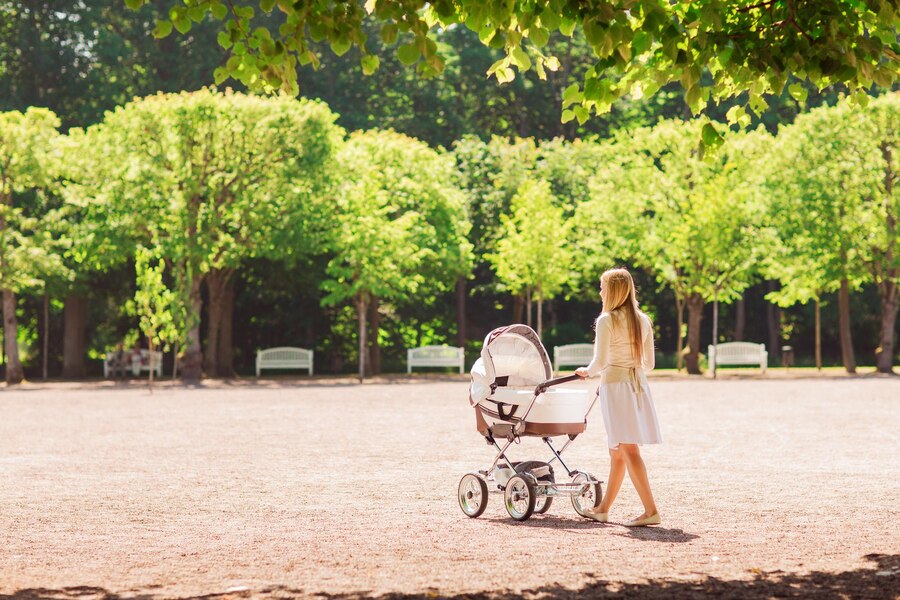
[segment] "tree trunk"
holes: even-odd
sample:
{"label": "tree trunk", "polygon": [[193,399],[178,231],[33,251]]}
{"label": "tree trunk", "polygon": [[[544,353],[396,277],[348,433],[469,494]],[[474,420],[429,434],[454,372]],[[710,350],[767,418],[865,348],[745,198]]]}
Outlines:
{"label": "tree trunk", "polygon": [[893,373],[892,366],[894,350],[894,336],[898,306],[898,285],[889,279],[885,279],[880,283],[881,317],[880,345],[876,353],[876,363],[877,371],[881,373]]}
{"label": "tree trunk", "polygon": [[86,299],[82,295],[72,294],[65,298],[64,305],[64,311],[63,370],[62,375],[66,378],[81,378],[86,375],[85,352],[85,335]]}
{"label": "tree trunk", "polygon": [[368,308],[368,304],[365,298],[360,294],[355,300],[358,319],[359,355],[358,361],[359,365],[358,374],[360,383],[364,382],[365,374],[365,368],[367,357],[366,328],[366,316]]}
{"label": "tree trunk", "polygon": [[849,374],[856,373],[856,368],[855,357],[852,342],[850,323],[850,308],[849,281],[842,277],[838,296],[839,304],[839,333],[843,366]]}
{"label": "tree trunk", "polygon": [[822,367],[821,354],[821,326],[820,309],[821,303],[817,298],[815,304],[815,361],[817,370],[821,371]]}
{"label": "tree trunk", "polygon": [[456,288],[456,302],[457,324],[457,346],[465,348],[466,338],[466,279],[462,276],[458,278]]}
{"label": "tree trunk", "polygon": [[[713,322],[712,343],[713,347],[716,347],[718,342],[718,295],[717,297],[718,290],[716,289],[714,298],[713,311]],[[712,367],[713,377],[716,378],[718,370]]]}
{"label": "tree trunk", "polygon": [[526,293],[526,307],[527,324],[530,328],[533,326],[532,315],[532,292],[530,288],[527,288]]}
{"label": "tree trunk", "polygon": [[200,326],[200,317],[202,309],[202,298],[201,293],[202,277],[196,276],[192,282],[189,297],[189,311],[188,320],[190,324],[182,362],[182,380],[191,383],[199,382],[202,376],[203,355],[201,343]]}
{"label": "tree trunk", "polygon": [[149,357],[149,365],[148,388],[151,394],[153,393],[154,372],[156,367],[155,362],[155,358],[153,338],[155,336],[149,335],[151,336],[147,336],[148,341]]}
{"label": "tree trunk", "polygon": [[379,336],[380,320],[379,307],[379,298],[373,297],[369,305],[369,363],[370,369],[369,373],[372,375],[378,375],[381,371]]}
{"label": "tree trunk", "polygon": [[210,375],[217,375],[220,370],[220,362],[219,351],[221,346],[220,337],[224,315],[226,290],[233,271],[229,269],[212,269],[205,278],[209,298],[206,343],[204,358],[204,364],[205,372]]}
{"label": "tree trunk", "polygon": [[894,264],[897,237],[896,226],[897,215],[893,211],[892,203],[894,179],[895,177],[892,166],[892,144],[883,141],[881,145],[882,154],[886,164],[884,182],[885,190],[883,200],[883,204],[885,211],[885,220],[887,245],[883,258],[886,267],[884,275],[881,279],[879,286],[881,305],[881,328],[879,349],[876,354],[876,368],[879,373],[893,373],[892,366],[894,350],[894,336],[898,304],[898,291],[897,280],[900,270]]}
{"label": "tree trunk", "polygon": [[10,290],[2,290],[3,320],[3,327],[4,345],[6,357],[6,383],[11,384],[17,384],[24,380],[24,372],[19,357],[17,342],[17,338],[16,299],[15,293]]}
{"label": "tree trunk", "polygon": [[746,319],[746,304],[743,292],[736,304],[736,316],[734,338],[735,341],[743,341],[745,335]]}
{"label": "tree trunk", "polygon": [[688,374],[701,374],[699,363],[699,354],[701,339],[700,331],[704,304],[703,297],[699,294],[695,293],[687,298],[688,318],[688,345],[689,351],[686,356],[686,365]]}
{"label": "tree trunk", "polygon": [[[780,308],[771,302],[767,302],[766,309],[768,337],[768,355],[770,360],[776,360],[780,355]],[[776,282],[770,279],[767,283],[768,291],[772,292],[776,290]]]}
{"label": "tree trunk", "polygon": [[513,299],[513,312],[512,319],[513,323],[519,324],[523,322],[524,298],[521,294],[516,294]]}
{"label": "tree trunk", "polygon": [[218,375],[222,377],[234,377],[234,371],[233,325],[234,312],[235,280],[233,276],[228,279],[223,297],[221,321],[220,320],[218,351]]}
{"label": "tree trunk", "polygon": [[537,332],[538,338],[541,338],[542,334],[543,319],[542,316],[542,308],[543,302],[539,294],[536,299],[537,305]]}
{"label": "tree trunk", "polygon": [[677,371],[681,371],[684,359],[683,352],[683,333],[682,333],[684,321],[683,314],[685,303],[685,299],[677,292],[675,293],[676,305],[677,328],[676,339],[676,363]]}
{"label": "tree trunk", "polygon": [[45,382],[48,378],[48,362],[49,340],[50,327],[49,318],[49,297],[45,292],[43,299],[43,324],[44,328],[43,335],[42,360],[42,377]]}

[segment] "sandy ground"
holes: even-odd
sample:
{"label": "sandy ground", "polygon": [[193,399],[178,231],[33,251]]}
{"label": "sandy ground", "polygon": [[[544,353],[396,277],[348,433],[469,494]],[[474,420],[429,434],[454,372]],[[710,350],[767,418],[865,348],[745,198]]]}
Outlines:
{"label": "sandy ground", "polygon": [[[492,452],[475,430],[464,378],[379,381],[361,386],[335,380],[165,386],[151,395],[141,386],[104,383],[29,385],[0,391],[0,598],[234,597],[460,595],[467,597],[697,597],[900,597],[900,378],[861,377],[692,379],[661,377],[650,379],[666,443],[642,449],[664,523],[658,528],[634,529],[582,520],[562,497],[547,514],[519,524],[508,518],[499,495],[492,495],[484,516],[469,520],[458,508],[455,489],[463,473],[489,466]],[[569,464],[605,478],[608,461],[600,411],[566,454]],[[620,523],[642,512],[627,478],[611,516]],[[513,459],[548,459],[540,440],[526,440],[512,452]]]}

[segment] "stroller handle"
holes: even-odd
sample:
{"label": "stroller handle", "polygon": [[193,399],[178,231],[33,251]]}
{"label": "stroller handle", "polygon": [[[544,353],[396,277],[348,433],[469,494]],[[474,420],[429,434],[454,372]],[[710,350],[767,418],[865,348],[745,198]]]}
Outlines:
{"label": "stroller handle", "polygon": [[578,374],[572,374],[574,375],[565,376],[544,381],[535,388],[535,395],[545,392],[549,387],[568,382],[582,379]]}

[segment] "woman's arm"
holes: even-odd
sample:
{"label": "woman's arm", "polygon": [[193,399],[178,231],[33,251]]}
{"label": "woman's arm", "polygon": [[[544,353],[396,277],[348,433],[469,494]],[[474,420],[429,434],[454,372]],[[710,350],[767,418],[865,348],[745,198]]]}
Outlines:
{"label": "woman's arm", "polygon": [[611,315],[604,313],[596,320],[595,331],[594,354],[591,362],[587,367],[583,367],[576,370],[577,374],[583,377],[592,377],[598,375],[608,364],[608,358],[611,339],[612,327]]}
{"label": "woman's arm", "polygon": [[642,367],[645,372],[649,372],[655,368],[655,354],[653,330],[652,324],[648,318],[645,315],[643,321],[644,321],[645,329],[643,333],[642,348],[643,353],[642,362]]}

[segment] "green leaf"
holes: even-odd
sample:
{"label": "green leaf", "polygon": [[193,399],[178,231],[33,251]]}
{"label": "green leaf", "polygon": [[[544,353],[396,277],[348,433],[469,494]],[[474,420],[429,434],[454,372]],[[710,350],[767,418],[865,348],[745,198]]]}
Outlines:
{"label": "green leaf", "polygon": [[144,4],[144,0],[125,0],[125,3],[128,8],[132,10],[137,10],[141,8]]}
{"label": "green leaf", "polygon": [[541,24],[548,29],[551,30],[557,29],[561,23],[561,19],[558,12],[548,6],[540,15]]}
{"label": "green leaf", "polygon": [[575,114],[573,110],[569,109],[562,110],[561,123],[567,123],[575,119]]}
{"label": "green leaf", "polygon": [[703,126],[701,134],[704,145],[711,147],[716,147],[720,145],[724,142],[724,139],[712,123],[707,123]]}
{"label": "green leaf", "polygon": [[217,37],[217,41],[222,48],[227,49],[231,47],[232,45],[231,35],[224,31],[220,31]]}
{"label": "green leaf", "polygon": [[191,20],[185,16],[174,21],[174,25],[175,29],[177,29],[179,33],[184,34],[191,30]]}
{"label": "green leaf", "polygon": [[420,56],[420,51],[418,47],[415,43],[410,43],[408,44],[404,44],[398,47],[397,54],[399,60],[405,65],[411,65],[417,62]]}
{"label": "green leaf", "polygon": [[381,37],[383,42],[387,45],[391,45],[395,43],[398,37],[398,28],[396,24],[392,23],[387,23],[382,27],[381,32]]}
{"label": "green leaf", "polygon": [[529,30],[529,39],[539,48],[543,47],[549,42],[549,32],[546,28],[532,26]]}
{"label": "green leaf", "polygon": [[222,20],[226,17],[228,13],[228,9],[224,3],[220,2],[215,2],[210,5],[210,10],[214,18],[218,20]]}
{"label": "green leaf", "polygon": [[649,49],[652,41],[651,35],[643,31],[638,31],[635,35],[632,44],[634,55],[640,55]]}
{"label": "green leaf", "polygon": [[544,59],[544,63],[545,67],[551,71],[557,71],[560,67],[560,63],[557,57],[553,56],[549,56]]}
{"label": "green leaf", "polygon": [[378,56],[374,55],[366,55],[361,58],[361,66],[364,74],[369,75],[373,74],[378,68],[380,63]]}
{"label": "green leaf", "polygon": [[522,71],[526,71],[530,69],[531,65],[531,60],[521,47],[517,47],[512,50],[511,54],[512,62]]}
{"label": "green leaf", "polygon": [[159,39],[167,37],[171,32],[173,28],[172,22],[165,20],[159,20],[156,22],[156,26],[152,32],[153,38]]}
{"label": "green leaf", "polygon": [[788,91],[792,98],[794,98],[797,102],[802,103],[806,101],[808,95],[808,91],[801,83],[795,83],[788,86]]}
{"label": "green leaf", "polygon": [[563,18],[560,23],[559,30],[562,34],[568,37],[571,37],[574,31],[576,24],[576,20],[568,18]]}
{"label": "green leaf", "polygon": [[275,6],[277,0],[260,0],[260,9],[266,13],[271,13]]}
{"label": "green leaf", "polygon": [[346,37],[342,36],[337,38],[331,39],[329,41],[331,49],[336,56],[342,56],[349,50],[351,46],[351,41]]}
{"label": "green leaf", "polygon": [[574,103],[583,101],[584,97],[579,88],[578,83],[574,83],[569,86],[566,89],[563,93],[563,108]]}

